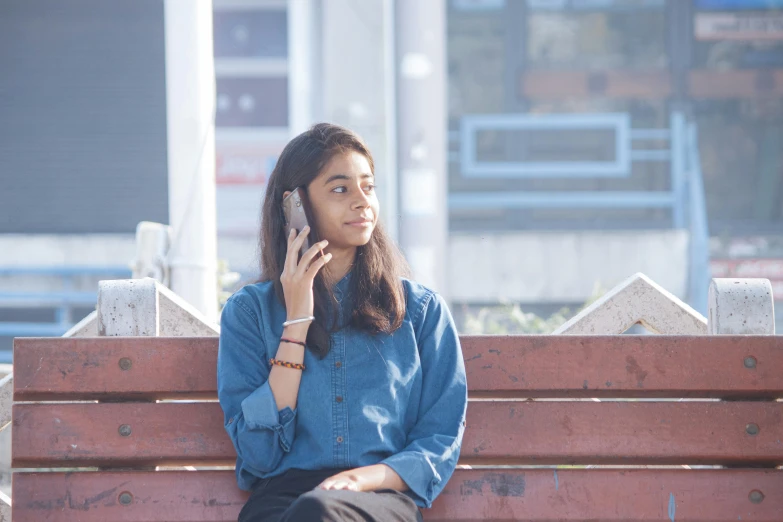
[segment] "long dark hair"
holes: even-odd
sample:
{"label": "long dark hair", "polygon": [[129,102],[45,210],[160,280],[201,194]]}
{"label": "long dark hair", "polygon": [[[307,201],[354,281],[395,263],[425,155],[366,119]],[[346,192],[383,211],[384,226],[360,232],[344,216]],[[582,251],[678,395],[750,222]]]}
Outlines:
{"label": "long dark hair", "polygon": [[[364,156],[374,173],[374,162],[368,147],[358,135],[346,128],[334,124],[320,123],[291,140],[283,150],[269,179],[262,208],[259,244],[261,253],[260,264],[262,281],[273,281],[278,300],[285,305],[283,289],[280,280],[287,252],[287,239],[284,232],[283,193],[299,187],[307,187],[335,155],[354,151]],[[393,332],[401,326],[405,315],[406,303],[401,277],[409,274],[408,265],[394,243],[389,238],[378,222],[368,243],[357,248],[349,289],[354,305],[348,324],[357,329],[373,334]],[[320,357],[326,356],[330,348],[329,334],[340,327],[337,320],[338,304],[331,288],[326,284],[324,271],[328,269],[328,265],[319,271],[314,282],[314,313],[316,320],[311,324],[307,338],[308,349]],[[310,241],[320,241],[318,224],[311,222]]]}

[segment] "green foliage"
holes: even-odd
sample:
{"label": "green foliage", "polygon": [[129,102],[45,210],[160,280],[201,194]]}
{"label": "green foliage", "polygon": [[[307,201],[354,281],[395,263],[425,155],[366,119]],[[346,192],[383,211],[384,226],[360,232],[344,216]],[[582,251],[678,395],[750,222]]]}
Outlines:
{"label": "green foliage", "polygon": [[606,292],[600,284],[596,284],[591,297],[578,309],[572,312],[570,308],[564,307],[548,317],[540,317],[535,314],[524,312],[518,303],[503,303],[498,306],[482,308],[475,313],[467,312],[463,322],[462,333],[467,335],[494,334],[500,335],[523,334],[551,334],[572,317],[601,297]]}
{"label": "green foliage", "polygon": [[566,322],[569,316],[569,308],[564,308],[545,319],[532,313],[525,313],[518,304],[506,304],[495,307],[484,307],[474,314],[469,312],[465,317],[463,329],[463,334],[549,334]]}
{"label": "green foliage", "polygon": [[228,261],[224,259],[218,259],[217,263],[218,273],[217,277],[218,289],[218,309],[221,311],[227,300],[236,290],[241,277],[239,273],[233,272],[230,269]]}

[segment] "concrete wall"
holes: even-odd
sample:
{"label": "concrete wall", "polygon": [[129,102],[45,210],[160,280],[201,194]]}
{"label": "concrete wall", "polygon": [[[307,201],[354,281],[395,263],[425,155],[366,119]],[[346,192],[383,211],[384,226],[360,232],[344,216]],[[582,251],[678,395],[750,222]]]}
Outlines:
{"label": "concrete wall", "polygon": [[[500,298],[529,303],[545,303],[582,302],[592,295],[596,284],[607,290],[637,272],[642,272],[678,297],[686,298],[688,234],[680,231],[629,231],[625,232],[521,233],[487,234],[478,235],[454,234],[450,239],[448,268],[453,301],[473,303],[491,303]],[[129,263],[135,256],[134,236],[127,235],[47,236],[0,235],[0,266],[49,265],[121,265]],[[231,269],[253,277],[257,272],[257,245],[255,237],[223,237],[218,240],[218,257],[228,260]],[[20,290],[43,290],[60,281],[47,281],[40,278],[27,278],[23,281],[0,280],[0,288]]]}
{"label": "concrete wall", "polygon": [[37,266],[62,265],[91,265],[95,266],[112,265],[120,265],[130,262],[135,254],[135,234],[85,234],[71,235],[19,234],[0,234],[0,267],[33,265]]}
{"label": "concrete wall", "polygon": [[686,297],[688,259],[687,255],[688,237],[684,231],[626,231],[622,232],[545,232],[478,234],[452,234],[450,239],[449,270],[451,297],[455,302],[492,303],[499,298],[528,303],[581,303],[592,295],[597,283],[606,291],[636,272],[643,272],[679,298]]}
{"label": "concrete wall", "polygon": [[[135,257],[135,234],[43,235],[0,234],[0,267],[52,266],[128,266]],[[243,272],[251,272],[256,269],[257,237],[224,237],[219,240],[217,257],[229,260],[231,269]],[[49,287],[47,282],[40,283],[41,277],[25,278],[21,287],[11,279],[0,277],[0,288],[8,290],[43,290]]]}

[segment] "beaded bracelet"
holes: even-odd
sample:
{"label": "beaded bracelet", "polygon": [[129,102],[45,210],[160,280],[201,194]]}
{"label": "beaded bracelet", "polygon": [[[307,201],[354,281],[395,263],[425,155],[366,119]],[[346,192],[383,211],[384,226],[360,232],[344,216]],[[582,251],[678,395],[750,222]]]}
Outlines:
{"label": "beaded bracelet", "polygon": [[270,364],[275,365],[282,366],[287,368],[300,370],[305,371],[305,364],[292,363],[272,358],[270,360]]}

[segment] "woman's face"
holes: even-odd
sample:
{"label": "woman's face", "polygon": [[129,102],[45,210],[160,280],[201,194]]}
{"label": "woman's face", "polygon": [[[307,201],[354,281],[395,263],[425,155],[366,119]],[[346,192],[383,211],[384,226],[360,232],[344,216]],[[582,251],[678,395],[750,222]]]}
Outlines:
{"label": "woman's face", "polygon": [[374,174],[366,157],[360,153],[352,151],[347,153],[335,155],[307,187],[308,196],[313,216],[317,224],[321,238],[329,241],[328,250],[354,248],[368,243],[378,220],[379,204],[375,191]]}

